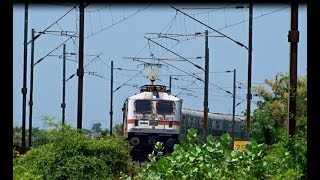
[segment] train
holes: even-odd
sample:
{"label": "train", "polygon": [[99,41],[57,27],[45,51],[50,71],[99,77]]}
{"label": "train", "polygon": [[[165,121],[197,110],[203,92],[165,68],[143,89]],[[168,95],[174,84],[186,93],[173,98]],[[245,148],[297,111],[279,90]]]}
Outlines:
{"label": "train", "polygon": [[173,146],[179,142],[180,125],[181,119],[182,99],[179,98],[171,94],[169,89],[162,85],[145,85],[140,87],[140,93],[127,97],[122,108],[123,112],[123,137],[128,140],[133,147],[132,152],[143,156],[152,152],[153,146],[156,141],[160,141],[164,143],[164,151],[168,152],[173,149]]}
{"label": "train", "polygon": [[[199,134],[202,135],[203,121],[203,112],[200,111],[182,108],[183,100],[174,95],[172,95],[170,89],[163,85],[155,85],[144,85],[140,87],[140,92],[126,98],[123,105],[123,136],[133,146],[132,153],[135,154],[141,154],[138,156],[144,156],[151,153],[153,149],[153,145],[158,141],[162,142],[164,147],[164,153],[172,152],[174,145],[179,143],[181,139],[185,138],[189,128],[193,128],[198,129]],[[230,133],[232,125],[232,115],[215,113],[208,113],[208,134],[211,134],[217,137],[226,132]],[[245,117],[237,116],[235,118],[235,139],[241,139],[245,136],[244,125]]]}
{"label": "train", "polygon": [[[217,113],[212,113],[208,112],[208,127],[207,132],[208,136],[209,134],[213,136],[214,137],[220,137],[222,134],[227,133],[232,134],[232,131],[233,117],[231,114]],[[203,135],[203,130],[204,112],[202,111],[183,108],[182,111],[180,133],[180,139],[182,139],[186,137],[187,131],[189,128],[193,128],[198,130],[198,135]],[[234,134],[234,140],[240,140],[245,139],[246,132],[245,129],[245,117],[243,116],[235,115]]]}

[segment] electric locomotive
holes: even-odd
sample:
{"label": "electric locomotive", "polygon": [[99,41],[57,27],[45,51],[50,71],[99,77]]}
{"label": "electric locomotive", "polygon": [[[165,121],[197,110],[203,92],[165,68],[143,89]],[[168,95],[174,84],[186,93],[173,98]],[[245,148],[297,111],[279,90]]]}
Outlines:
{"label": "electric locomotive", "polygon": [[130,143],[133,147],[132,152],[136,152],[143,155],[146,155],[152,152],[154,144],[158,141],[163,142],[164,148],[164,152],[172,152],[174,144],[180,143],[179,142],[180,124],[181,118],[182,100],[171,94],[169,89],[162,85],[145,85],[140,88],[140,93],[127,97],[123,106],[123,122],[124,136]]}

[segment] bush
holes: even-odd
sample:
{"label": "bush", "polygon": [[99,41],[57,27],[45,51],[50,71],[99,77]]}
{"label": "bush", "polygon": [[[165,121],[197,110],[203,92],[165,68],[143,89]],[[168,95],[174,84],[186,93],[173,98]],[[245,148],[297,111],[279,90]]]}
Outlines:
{"label": "bush", "polygon": [[127,174],[130,170],[131,159],[129,154],[130,148],[129,144],[124,140],[120,138],[107,138],[99,140],[95,140],[91,139],[82,133],[68,125],[56,124],[51,124],[55,127],[49,134],[51,144],[42,145],[33,148],[24,155],[15,160],[14,165],[14,179],[22,179],[19,177],[24,177],[28,179],[113,179],[123,173]]}
{"label": "bush", "polygon": [[[302,177],[302,170],[304,166],[297,165],[297,161],[303,159],[299,156],[295,157],[292,152],[286,148],[288,143],[280,144],[269,149],[268,145],[258,144],[254,141],[250,143],[246,144],[246,149],[242,151],[234,151],[230,149],[231,137],[227,134],[222,135],[220,140],[215,140],[210,134],[206,139],[206,143],[199,143],[197,136],[197,131],[194,129],[189,129],[187,137],[188,141],[183,145],[175,145],[174,152],[170,155],[163,156],[161,152],[163,148],[160,142],[156,143],[154,151],[149,156],[151,163],[144,166],[139,174],[133,179],[208,179],[212,180],[229,179],[284,179],[294,179]],[[300,150],[302,146],[297,146],[295,151]]]}
{"label": "bush", "polygon": [[196,129],[189,129],[187,137],[188,141],[185,145],[175,145],[174,152],[170,155],[161,157],[163,153],[159,153],[162,149],[161,143],[156,143],[155,150],[150,156],[151,164],[146,165],[140,174],[135,179],[258,179],[263,176],[264,169],[263,158],[264,154],[262,152],[264,147],[253,142],[246,146],[247,150],[242,152],[230,150],[230,145],[231,139],[229,135],[225,134],[222,136],[220,141],[215,140],[211,135],[206,138],[206,143],[202,144],[198,142],[197,133]]}

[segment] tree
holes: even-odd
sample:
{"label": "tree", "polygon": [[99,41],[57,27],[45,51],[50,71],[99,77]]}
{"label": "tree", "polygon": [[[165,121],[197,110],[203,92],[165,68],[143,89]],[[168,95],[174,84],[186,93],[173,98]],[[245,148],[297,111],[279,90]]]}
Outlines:
{"label": "tree", "polygon": [[117,136],[123,136],[123,124],[116,124],[113,128],[113,134]]}
{"label": "tree", "polygon": [[109,136],[110,135],[110,131],[107,127],[104,131],[102,131],[101,135],[105,137]]}
{"label": "tree", "polygon": [[101,123],[94,123],[92,127],[92,131],[97,133],[101,132],[100,133],[102,132]]}
{"label": "tree", "polygon": [[[276,143],[282,138],[287,136],[288,116],[287,114],[288,110],[288,99],[289,75],[277,74],[275,80],[264,80],[268,87],[258,86],[255,92],[257,96],[261,98],[261,101],[258,102],[258,107],[253,113],[251,125],[251,136],[260,143],[265,143],[270,145]],[[307,75],[298,77],[297,86],[297,131],[306,131],[307,104]]]}
{"label": "tree", "polygon": [[[45,142],[44,138],[45,140],[47,137],[47,131],[39,128],[40,127],[33,127],[32,130],[32,146],[37,146],[35,145],[44,144]],[[21,146],[22,138],[22,127],[15,126],[14,128],[13,126],[13,145],[19,147]],[[26,142],[30,141],[29,140],[29,129],[26,129]]]}

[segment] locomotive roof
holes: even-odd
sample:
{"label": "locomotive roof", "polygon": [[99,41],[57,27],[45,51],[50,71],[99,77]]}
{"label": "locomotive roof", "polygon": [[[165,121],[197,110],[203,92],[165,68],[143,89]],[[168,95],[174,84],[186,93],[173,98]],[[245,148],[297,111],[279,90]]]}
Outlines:
{"label": "locomotive roof", "polygon": [[167,86],[161,85],[142,85],[140,89],[140,93],[138,93],[132,96],[130,96],[126,99],[135,100],[165,100],[178,101],[182,101],[181,99],[171,94],[170,95],[170,90],[165,87]]}
{"label": "locomotive roof", "polygon": [[126,99],[135,100],[163,100],[180,101],[178,100],[182,101],[182,100],[173,95],[170,94],[166,92],[154,92],[146,91],[144,92],[138,93],[132,96],[130,96]]}
{"label": "locomotive roof", "polygon": [[[219,119],[223,120],[232,121],[232,115],[228,114],[216,113],[212,113],[208,112],[208,118],[213,119]],[[187,109],[183,108],[182,110],[182,114],[189,115],[196,117],[200,117],[203,118],[204,113],[203,111]],[[236,115],[235,117],[235,121],[241,121],[245,120],[245,117],[243,116]]]}

